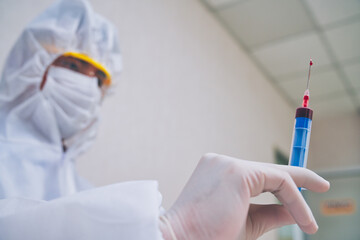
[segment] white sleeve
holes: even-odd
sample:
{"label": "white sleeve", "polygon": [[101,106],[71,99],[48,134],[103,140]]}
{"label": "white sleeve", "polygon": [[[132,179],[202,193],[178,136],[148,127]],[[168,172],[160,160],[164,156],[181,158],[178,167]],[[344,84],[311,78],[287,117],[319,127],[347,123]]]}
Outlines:
{"label": "white sleeve", "polygon": [[114,239],[137,240],[153,240],[163,239],[158,225],[159,221],[159,208],[161,204],[161,198],[158,191],[158,185],[156,181],[135,181],[121,183],[85,191],[66,197],[61,198],[50,201],[40,201],[21,199],[6,199],[0,200],[0,239],[22,240],[27,239],[32,240],[53,239],[57,240],[70,239],[88,240],[95,239],[105,239],[110,240]]}

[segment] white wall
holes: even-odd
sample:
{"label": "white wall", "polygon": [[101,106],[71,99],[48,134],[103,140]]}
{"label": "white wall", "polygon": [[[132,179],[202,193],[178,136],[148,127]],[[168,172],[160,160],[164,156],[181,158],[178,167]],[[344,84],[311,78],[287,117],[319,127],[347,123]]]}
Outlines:
{"label": "white wall", "polygon": [[315,114],[313,122],[308,164],[310,168],[317,170],[339,169],[348,168],[360,165],[360,116],[355,114],[347,114],[349,115],[335,116],[316,120]]}
{"label": "white wall", "polygon": [[97,145],[79,161],[81,172],[99,185],[132,179],[159,179],[161,189],[165,197],[165,205],[169,205],[175,198],[194,168],[202,153],[212,151],[258,161],[272,161],[274,145],[288,152],[294,110],[289,108],[249,60],[242,50],[238,48],[234,41],[198,1],[117,1],[110,5],[102,4],[103,1],[92,1],[96,9],[101,13],[108,16],[118,27],[124,60],[124,71],[115,96],[108,99],[103,108],[103,122]]}
{"label": "white wall", "polygon": [[[158,179],[164,198],[164,206],[168,208],[176,198],[192,172],[202,154],[208,152],[215,152],[257,161],[272,162],[274,147],[279,147],[285,154],[289,152],[294,110],[288,106],[230,36],[204,7],[196,0],[171,0],[131,1],[125,0],[109,1],[91,0],[96,10],[111,19],[118,28],[124,63],[124,70],[117,88],[117,93],[106,101],[103,107],[103,120],[96,145],[86,154],[79,159],[79,172],[98,186],[122,181],[138,179]],[[0,0],[0,11],[1,37],[0,56],[1,63],[24,25],[50,2],[44,0],[18,1]],[[271,233],[262,239],[273,239],[275,234]]]}

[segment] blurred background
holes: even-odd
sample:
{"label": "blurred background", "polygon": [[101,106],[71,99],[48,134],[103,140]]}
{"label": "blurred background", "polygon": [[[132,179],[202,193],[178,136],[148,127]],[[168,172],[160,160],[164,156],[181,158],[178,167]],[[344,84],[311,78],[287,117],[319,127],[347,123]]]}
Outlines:
{"label": "blurred background", "polygon": [[[314,112],[308,167],[330,180],[332,187],[327,194],[313,194],[305,191],[305,196],[317,219],[320,229],[316,235],[306,237],[294,227],[287,227],[267,233],[260,239],[334,239],[359,240],[360,202],[360,0],[141,0],[137,1],[119,0],[90,0],[95,10],[109,19],[117,26],[123,56],[124,70],[117,84],[116,93],[104,102],[102,110],[102,123],[95,146],[78,160],[79,173],[97,186],[130,180],[157,179],[163,196],[164,207],[169,208],[190,176],[202,154],[210,151],[253,161],[270,162],[286,164],[289,155],[295,110],[301,103],[306,84],[309,59],[313,58],[314,64],[310,84],[311,95],[310,106]],[[53,0],[0,0],[0,24],[1,28],[0,65],[3,66],[7,55],[26,24],[50,4]],[[264,194],[253,201],[266,203],[277,202],[272,196]]]}

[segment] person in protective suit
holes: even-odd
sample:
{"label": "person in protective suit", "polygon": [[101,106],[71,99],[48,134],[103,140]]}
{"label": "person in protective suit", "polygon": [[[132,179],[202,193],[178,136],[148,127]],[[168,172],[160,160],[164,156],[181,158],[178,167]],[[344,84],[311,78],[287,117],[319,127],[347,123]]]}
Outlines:
{"label": "person in protective suit", "polygon": [[[137,181],[120,183],[94,189],[77,175],[74,160],[91,145],[96,135],[99,121],[99,108],[121,70],[121,59],[115,27],[100,15],[96,14],[86,0],[61,0],[56,2],[31,22],[24,30],[12,49],[6,61],[0,83],[0,239],[197,239],[255,239],[270,229],[288,224],[297,223],[306,233],[314,233],[317,229],[316,221],[297,188],[298,186],[319,192],[328,191],[328,182],[309,170],[292,167],[246,161],[217,154],[205,154],[174,205],[167,211],[161,208],[161,198],[156,181]],[[274,192],[283,205],[250,205],[250,198],[266,191]]]}
{"label": "person in protective suit", "polygon": [[31,22],[26,27],[10,52],[3,70],[0,85],[0,109],[1,169],[0,196],[21,196],[49,200],[76,192],[86,187],[86,183],[78,177],[75,171],[73,160],[90,146],[95,138],[99,120],[99,109],[102,101],[112,84],[112,79],[116,79],[121,70],[121,59],[115,27],[105,19],[94,12],[89,4],[85,1],[68,1],[64,0],[55,3]]}

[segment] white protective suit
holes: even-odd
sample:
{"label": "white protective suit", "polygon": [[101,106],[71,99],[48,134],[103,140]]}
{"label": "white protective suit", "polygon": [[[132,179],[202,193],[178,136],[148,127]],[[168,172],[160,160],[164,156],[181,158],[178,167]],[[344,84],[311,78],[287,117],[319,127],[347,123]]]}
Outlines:
{"label": "white protective suit", "polygon": [[85,130],[80,132],[70,139],[67,144],[68,150],[63,152],[59,126],[49,103],[52,94],[58,93],[49,80],[45,83],[44,92],[39,89],[46,68],[60,55],[68,51],[84,53],[101,63],[110,71],[114,79],[121,69],[121,61],[115,28],[106,20],[94,12],[86,0],[61,0],[52,5],[26,27],[8,56],[0,83],[0,239],[159,239],[163,239],[158,227],[159,209],[161,198],[155,181],[143,181],[122,183],[75,193],[90,187],[77,176],[74,165],[74,158],[87,149],[95,137],[98,124],[97,116]]}

